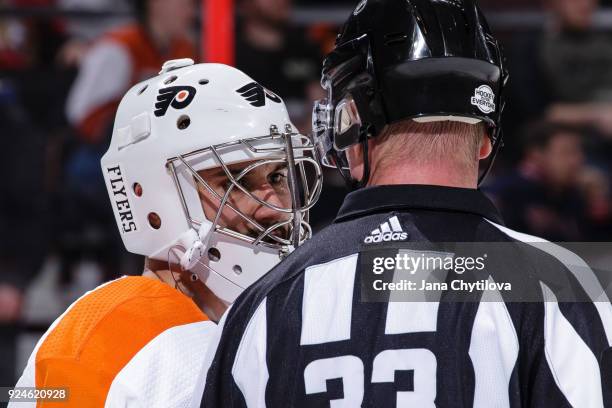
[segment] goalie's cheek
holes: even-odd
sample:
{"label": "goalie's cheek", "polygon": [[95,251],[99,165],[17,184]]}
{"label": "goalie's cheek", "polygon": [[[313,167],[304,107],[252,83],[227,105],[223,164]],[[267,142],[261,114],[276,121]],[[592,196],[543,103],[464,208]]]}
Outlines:
{"label": "goalie's cheek", "polygon": [[[291,208],[291,200],[287,189],[283,189],[281,190],[266,183],[261,187],[253,191],[252,194],[260,200],[274,207],[281,208]],[[288,220],[290,218],[290,214],[280,211],[252,200],[255,205],[252,214],[253,218],[259,223],[263,225],[272,225],[276,223]]]}

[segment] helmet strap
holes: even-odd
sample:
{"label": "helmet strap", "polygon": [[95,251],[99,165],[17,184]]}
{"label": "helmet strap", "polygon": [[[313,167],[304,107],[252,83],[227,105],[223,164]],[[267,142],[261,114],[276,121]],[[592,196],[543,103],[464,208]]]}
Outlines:
{"label": "helmet strap", "polygon": [[361,131],[360,142],[362,144],[363,160],[363,174],[360,180],[356,180],[350,175],[350,171],[344,170],[339,163],[339,160],[335,160],[338,169],[343,178],[348,189],[354,191],[363,188],[368,184],[370,177],[369,148],[369,138],[370,132],[369,127],[363,127]]}
{"label": "helmet strap", "polygon": [[182,270],[186,271],[190,270],[198,263],[200,259],[204,257],[208,248],[208,242],[210,238],[210,233],[214,232],[214,227],[209,230],[209,228],[206,224],[202,224],[197,233],[191,229],[184,238],[186,247],[180,259],[180,265]]}
{"label": "helmet strap", "polygon": [[361,180],[355,182],[353,190],[364,188],[368,184],[370,177],[369,149],[369,144],[368,131],[365,131],[361,139],[363,156],[362,161],[363,159],[363,174]]}

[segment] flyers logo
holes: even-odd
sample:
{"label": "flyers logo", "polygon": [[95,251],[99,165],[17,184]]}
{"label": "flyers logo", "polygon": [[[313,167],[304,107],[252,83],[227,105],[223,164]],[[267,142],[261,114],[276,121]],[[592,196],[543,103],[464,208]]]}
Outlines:
{"label": "flyers logo", "polygon": [[171,105],[174,109],[183,109],[189,105],[195,97],[196,89],[190,86],[174,86],[176,87],[171,87],[160,89],[155,106],[155,116],[160,117],[165,115]]}
{"label": "flyers logo", "polygon": [[253,106],[256,107],[261,107],[265,106],[266,98],[276,103],[281,103],[281,98],[272,92],[266,89],[261,85],[255,82],[251,82],[235,91],[240,94]]}

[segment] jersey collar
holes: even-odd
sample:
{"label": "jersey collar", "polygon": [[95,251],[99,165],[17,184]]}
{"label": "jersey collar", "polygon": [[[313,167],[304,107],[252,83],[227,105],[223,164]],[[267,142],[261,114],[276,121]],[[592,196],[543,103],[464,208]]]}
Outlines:
{"label": "jersey collar", "polygon": [[376,213],[397,210],[404,211],[413,209],[468,213],[478,215],[498,224],[504,223],[493,203],[479,190],[429,185],[385,185],[365,188],[349,193],[345,199],[334,222],[341,222],[349,219]]}

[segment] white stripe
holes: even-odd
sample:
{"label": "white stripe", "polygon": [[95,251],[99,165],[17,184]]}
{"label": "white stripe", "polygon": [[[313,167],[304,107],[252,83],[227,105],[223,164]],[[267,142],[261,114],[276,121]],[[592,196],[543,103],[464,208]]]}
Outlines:
{"label": "white stripe", "polygon": [[[475,374],[474,408],[504,408],[510,406],[509,387],[510,378],[518,357],[519,349],[519,342],[517,334],[503,299],[497,290],[484,292],[476,314],[472,329],[469,351]],[[493,282],[492,277],[488,280]]]}
{"label": "white stripe", "polygon": [[305,272],[302,311],[301,345],[309,345],[346,340],[350,339],[353,292],[358,254],[354,254],[347,257],[338,259],[327,263],[308,267]]}
{"label": "white stripe", "polygon": [[612,346],[612,305],[603,288],[594,273],[584,260],[572,252],[558,245],[549,242],[541,238],[517,232],[487,220],[490,223],[513,239],[526,243],[543,251],[558,259],[574,276],[582,286],[585,291],[593,301],[603,325],[609,346]]}
{"label": "white stripe", "polygon": [[378,228],[374,230],[371,233],[371,235],[379,235],[381,233],[379,229]]}
{"label": "white stripe", "polygon": [[[66,103],[66,115],[71,124],[77,126],[98,108],[119,98],[130,87],[131,77],[133,70],[133,62],[127,48],[114,41],[100,41],[90,48],[81,62],[78,75],[71,88]],[[112,71],[104,68],[112,64]]]}
{"label": "white stripe", "polygon": [[215,329],[210,335],[202,368],[196,381],[196,386],[193,393],[191,402],[189,406],[192,407],[200,407],[201,404],[207,377],[208,371],[213,361],[216,354],[226,319],[232,307],[231,304],[222,316]]}
{"label": "white stripe", "polygon": [[541,285],[545,301],[544,305],[545,313],[544,330],[545,350],[546,360],[558,387],[573,407],[603,408],[603,400],[600,369],[596,358],[570,323],[561,312],[554,293],[543,283]]}
{"label": "white stripe", "polygon": [[422,332],[435,332],[437,329],[438,312],[439,302],[390,302],[388,305],[385,329],[385,334],[389,335]]}
{"label": "white stripe", "polygon": [[[208,320],[169,328],[154,338],[135,354],[114,378],[108,392],[104,406],[108,408],[121,407],[186,407],[190,406],[194,391],[199,388],[198,376],[201,372],[206,351],[216,325]],[[198,406],[203,394],[199,393]]]}
{"label": "white stripe", "polygon": [[242,393],[248,407],[265,408],[265,392],[269,374],[266,360],[267,338],[266,297],[261,303],[251,318],[241,340],[232,368],[232,375],[236,384]]}
{"label": "white stripe", "polygon": [[391,232],[391,229],[388,222],[384,222],[386,223],[381,224],[380,228],[382,232],[382,233]]}
{"label": "white stripe", "polygon": [[389,221],[394,232],[403,232],[401,225],[397,216],[393,216]]}

